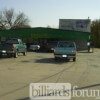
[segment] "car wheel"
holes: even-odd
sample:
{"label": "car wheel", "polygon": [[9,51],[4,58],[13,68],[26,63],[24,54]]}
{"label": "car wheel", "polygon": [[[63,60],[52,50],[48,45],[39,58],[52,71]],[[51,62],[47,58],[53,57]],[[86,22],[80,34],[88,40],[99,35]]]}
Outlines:
{"label": "car wheel", "polygon": [[7,54],[8,58],[12,57],[12,54]]}
{"label": "car wheel", "polygon": [[0,58],[2,58],[2,54],[0,54]]}
{"label": "car wheel", "polygon": [[16,51],[14,55],[14,58],[17,58],[18,56],[18,51]]}
{"label": "car wheel", "polygon": [[76,58],[73,58],[73,62],[77,61],[76,60]]}
{"label": "car wheel", "polygon": [[22,54],[25,56],[26,56],[26,51]]}

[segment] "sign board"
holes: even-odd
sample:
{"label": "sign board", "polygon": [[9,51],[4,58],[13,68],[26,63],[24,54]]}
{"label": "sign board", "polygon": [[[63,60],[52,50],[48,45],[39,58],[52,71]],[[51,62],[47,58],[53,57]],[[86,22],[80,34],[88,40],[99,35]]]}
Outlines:
{"label": "sign board", "polygon": [[91,32],[91,20],[89,19],[60,19],[59,22],[59,29],[69,30],[76,31],[87,32]]}

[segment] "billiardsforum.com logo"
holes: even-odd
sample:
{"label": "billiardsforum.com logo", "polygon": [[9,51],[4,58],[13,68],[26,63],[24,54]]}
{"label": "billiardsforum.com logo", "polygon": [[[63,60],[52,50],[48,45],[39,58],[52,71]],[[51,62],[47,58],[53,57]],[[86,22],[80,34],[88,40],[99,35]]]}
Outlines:
{"label": "billiardsforum.com logo", "polygon": [[73,86],[72,88],[70,83],[31,83],[30,86],[30,94],[29,92],[30,98],[32,100],[36,100],[36,99],[40,100],[40,99],[44,100],[51,99],[49,100],[53,99],[54,100],[54,99],[58,100],[60,99],[65,100],[63,99],[70,100],[71,100],[71,96],[73,98],[81,98],[79,97],[84,98],[91,98],[100,99],[100,90],[96,89],[97,90],[93,89],[88,89],[85,87],[78,88],[78,86]]}
{"label": "billiardsforum.com logo", "polygon": [[30,86],[30,94],[29,92],[30,98],[31,100],[42,99],[44,100],[45,98],[45,100],[50,99],[66,99],[70,100],[71,98],[71,84],[69,83],[31,83]]}

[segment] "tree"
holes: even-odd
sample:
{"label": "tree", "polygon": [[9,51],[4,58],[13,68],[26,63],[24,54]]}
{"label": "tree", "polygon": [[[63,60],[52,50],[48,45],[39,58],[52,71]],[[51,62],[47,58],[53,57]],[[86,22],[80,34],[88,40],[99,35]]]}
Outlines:
{"label": "tree", "polygon": [[96,19],[98,20],[94,20],[92,23],[91,28],[91,34],[93,43],[96,47],[100,47],[100,19]]}
{"label": "tree", "polygon": [[51,26],[49,25],[47,25],[47,28],[51,28]]}
{"label": "tree", "polygon": [[24,13],[21,12],[17,14],[15,13],[14,9],[5,9],[2,11],[0,11],[0,29],[10,29],[23,28],[29,28],[30,27],[29,22],[29,20]]}

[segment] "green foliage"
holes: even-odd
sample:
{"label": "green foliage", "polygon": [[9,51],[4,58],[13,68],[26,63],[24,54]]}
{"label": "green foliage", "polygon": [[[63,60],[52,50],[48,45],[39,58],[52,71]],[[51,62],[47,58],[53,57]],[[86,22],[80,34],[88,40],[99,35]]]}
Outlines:
{"label": "green foliage", "polygon": [[98,20],[94,20],[92,23],[91,28],[91,35],[94,46],[99,47],[100,47],[100,19],[96,19]]}

